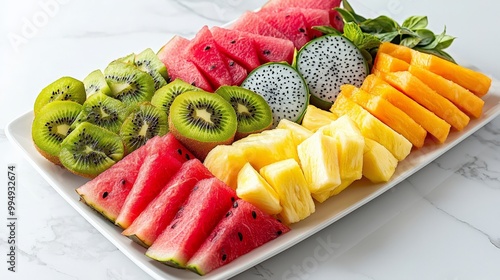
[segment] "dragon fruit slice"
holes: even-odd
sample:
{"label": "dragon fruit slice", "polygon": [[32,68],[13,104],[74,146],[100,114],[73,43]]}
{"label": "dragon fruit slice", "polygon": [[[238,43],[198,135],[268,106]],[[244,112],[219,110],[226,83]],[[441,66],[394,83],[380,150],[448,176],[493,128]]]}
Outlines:
{"label": "dragon fruit slice", "polygon": [[309,93],[307,85],[301,75],[292,67],[286,63],[267,63],[257,68],[249,74],[243,82],[241,86],[257,93],[264,97],[271,109],[273,117],[273,127],[276,127],[281,119],[287,119],[295,122],[299,122],[303,116],[309,103]]}
{"label": "dragon fruit slice", "polygon": [[340,87],[345,84],[351,84],[360,87],[366,77],[369,73],[368,65],[361,52],[351,41],[342,36],[332,34],[323,36],[315,39],[306,44],[297,54],[296,63],[296,67],[298,71],[304,78],[311,94],[311,104],[324,109],[329,109],[335,100],[340,91]]}

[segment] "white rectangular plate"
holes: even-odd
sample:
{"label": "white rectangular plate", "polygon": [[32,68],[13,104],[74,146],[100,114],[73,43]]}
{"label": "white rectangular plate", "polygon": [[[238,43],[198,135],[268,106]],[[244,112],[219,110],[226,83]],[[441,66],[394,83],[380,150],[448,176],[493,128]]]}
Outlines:
{"label": "white rectangular plate", "polygon": [[[484,113],[481,118],[471,120],[470,124],[461,132],[452,131],[444,144],[437,144],[430,141],[422,148],[414,151],[404,160],[400,163],[393,178],[388,183],[378,184],[372,184],[365,180],[361,180],[350,186],[339,195],[331,198],[322,204],[318,204],[315,213],[306,219],[292,226],[292,231],[268,243],[237,259],[231,263],[199,278],[204,279],[226,279],[236,275],[298,243],[331,224],[380,195],[425,166],[495,118],[500,115],[500,81],[494,79],[490,91],[484,98],[485,102]],[[31,124],[34,117],[31,111],[8,123],[6,133],[10,141],[20,148],[26,158],[62,197],[120,250],[147,273],[156,279],[183,279],[197,277],[193,272],[172,268],[150,259],[144,255],[145,249],[120,234],[121,230],[80,201],[75,189],[84,184],[87,180],[72,174],[50,163],[37,152],[31,140]]]}

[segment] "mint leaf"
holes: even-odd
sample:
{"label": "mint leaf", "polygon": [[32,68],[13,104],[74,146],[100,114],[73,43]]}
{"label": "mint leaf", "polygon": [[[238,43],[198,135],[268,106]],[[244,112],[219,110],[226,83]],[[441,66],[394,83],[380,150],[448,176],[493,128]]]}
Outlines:
{"label": "mint leaf", "polygon": [[456,37],[448,36],[450,35],[444,35],[439,42],[436,47],[436,49],[443,49],[447,48],[452,44]]}
{"label": "mint leaf", "polygon": [[323,33],[324,34],[331,34],[342,35],[342,33],[336,29],[330,26],[315,26],[311,29],[317,30]]}
{"label": "mint leaf", "polygon": [[349,22],[344,24],[344,37],[345,37],[351,41],[357,46],[359,46],[363,41],[364,35],[362,31],[356,23],[352,22]]}
{"label": "mint leaf", "polygon": [[412,30],[422,29],[427,27],[428,23],[428,21],[427,16],[411,16],[405,20],[401,26]]}
{"label": "mint leaf", "polygon": [[421,41],[421,38],[417,37],[407,37],[400,41],[400,45],[407,46],[405,47],[413,48],[417,46]]}
{"label": "mint leaf", "polygon": [[[342,5],[346,11],[350,12],[350,13],[357,23],[362,22],[366,20],[367,19],[363,17],[357,14],[356,14],[354,10],[350,4],[347,0],[343,0],[342,3]],[[336,10],[338,11],[337,8]]]}
{"label": "mint leaf", "polygon": [[374,19],[368,19],[363,22],[359,23],[360,27],[364,32],[371,33],[384,33],[396,31],[401,28],[400,27],[398,23],[392,19],[386,16],[380,16]]}
{"label": "mint leaf", "polygon": [[416,34],[421,40],[419,44],[419,46],[424,46],[428,45],[435,40],[435,36],[433,32],[427,29],[420,29],[415,31]]}

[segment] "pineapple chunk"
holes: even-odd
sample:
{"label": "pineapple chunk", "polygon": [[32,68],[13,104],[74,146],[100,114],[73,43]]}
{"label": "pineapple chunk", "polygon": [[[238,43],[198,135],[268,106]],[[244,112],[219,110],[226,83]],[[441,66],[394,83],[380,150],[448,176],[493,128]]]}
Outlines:
{"label": "pineapple chunk", "polygon": [[368,138],[365,138],[365,147],[363,157],[363,175],[373,183],[386,182],[391,178],[394,173],[398,163],[398,160],[383,146],[377,142]]}
{"label": "pineapple chunk", "polygon": [[220,145],[217,146],[209,152],[204,161],[205,167],[217,178],[225,183],[234,190],[237,186],[237,180],[238,174],[240,170],[248,161],[244,155],[242,150],[236,147],[229,145]]}
{"label": "pineapple chunk", "polygon": [[297,149],[300,162],[305,178],[309,185],[309,189],[312,194],[320,192],[332,191],[335,188],[341,183],[339,168],[339,162],[337,148],[337,144],[334,138],[317,132],[312,136],[298,145]]}
{"label": "pineapple chunk", "polygon": [[274,189],[278,194],[282,208],[282,211],[279,215],[286,224],[298,222],[315,212],[315,205],[310,192],[308,186],[301,169],[297,161],[293,159],[288,159],[273,163],[262,168],[259,172],[264,178]]}
{"label": "pineapple chunk", "polygon": [[272,163],[286,159],[294,159],[298,161],[298,157],[293,136],[291,131],[287,129],[277,129],[267,130],[260,133],[250,135],[245,138],[235,141],[232,145],[242,150],[244,155],[256,170],[260,170],[263,167]]}
{"label": "pineapple chunk", "polygon": [[250,163],[246,163],[240,171],[238,175],[238,182],[236,190],[237,196],[246,201],[251,203],[268,214],[272,215],[280,213],[282,209],[278,195],[274,189],[269,184],[252,166]]}
{"label": "pineapple chunk", "polygon": [[331,123],[333,121],[337,119],[337,116],[327,111],[318,108],[312,105],[308,105],[306,112],[302,121],[302,126],[303,126],[313,132],[316,132],[320,128]]}
{"label": "pineapple chunk", "polygon": [[303,126],[299,124],[286,119],[282,119],[279,123],[277,127],[278,128],[287,129],[291,131],[292,131],[292,135],[294,140],[295,145],[297,146],[301,143],[308,138],[313,135],[313,132],[312,132]]}

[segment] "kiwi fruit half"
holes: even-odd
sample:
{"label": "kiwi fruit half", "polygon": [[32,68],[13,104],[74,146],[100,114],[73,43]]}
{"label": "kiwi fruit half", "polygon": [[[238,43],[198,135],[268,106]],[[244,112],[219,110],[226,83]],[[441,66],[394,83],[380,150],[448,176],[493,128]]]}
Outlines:
{"label": "kiwi fruit half", "polygon": [[86,95],[89,96],[99,92],[104,94],[107,95],[111,96],[111,90],[108,85],[105,79],[104,75],[101,70],[98,69],[92,72],[83,79]]}
{"label": "kiwi fruit half", "polygon": [[182,94],[175,98],[170,108],[169,121],[169,128],[172,134],[188,148],[199,160],[204,160],[209,151],[219,144],[230,144],[234,139],[237,127],[237,119],[236,114],[231,104],[219,95],[201,91],[190,91]]}
{"label": "kiwi fruit half", "polygon": [[161,109],[168,115],[169,115],[170,108],[173,101],[176,97],[182,93],[189,91],[200,91],[202,90],[192,85],[177,78],[173,81],[169,83],[165,86],[157,90],[151,99],[151,103],[155,106]]}
{"label": "kiwi fruit half", "polygon": [[35,146],[42,156],[46,158],[50,161],[56,164],[60,164],[58,156],[61,148],[61,144],[70,132],[70,128],[72,124],[76,119],[82,109],[82,105],[72,101],[53,101],[42,108],[38,114],[36,115],[32,124],[32,136]]}
{"label": "kiwi fruit half", "polygon": [[141,70],[149,74],[153,78],[155,85],[155,89],[157,90],[166,85],[168,78],[167,68],[163,63],[157,56],[152,49],[148,48],[143,51],[135,56],[135,65]]}
{"label": "kiwi fruit half", "polygon": [[153,78],[148,74],[140,70],[136,66],[116,61],[109,64],[104,71],[105,79],[111,90],[112,96],[127,105],[134,105],[134,104],[146,101],[150,101],[155,91],[154,82]]}
{"label": "kiwi fruit half", "polygon": [[121,126],[128,114],[128,108],[120,101],[108,96],[100,92],[98,92],[88,97],[88,98],[84,103],[81,111],[77,118],[71,127],[74,128],[83,122],[88,122],[109,130],[115,133],[119,132]]}
{"label": "kiwi fruit half", "polygon": [[37,115],[41,108],[42,108],[49,103],[58,100],[63,101],[68,100],[83,104],[86,99],[86,94],[83,82],[74,78],[70,77],[62,77],[43,88],[42,90],[38,95],[35,101],[34,106],[34,114]]}
{"label": "kiwi fruit half", "polygon": [[62,141],[59,156],[61,162],[64,167],[73,173],[84,177],[93,178],[101,173],[123,158],[124,154],[124,146],[119,135],[108,130],[87,122],[84,122],[79,125]]}
{"label": "kiwi fruit half", "polygon": [[237,86],[221,86],[216,92],[232,105],[236,113],[238,124],[237,133],[236,131],[235,139],[240,139],[250,134],[260,132],[271,127],[273,122],[272,111],[264,98],[260,95],[250,90]]}
{"label": "kiwi fruit half", "polygon": [[160,136],[165,135],[168,131],[168,122],[167,115],[161,110],[148,102],[144,102],[136,105],[132,108],[131,112],[124,121],[120,129],[119,134],[125,145],[127,154],[135,150],[144,145],[147,141],[155,136]]}

